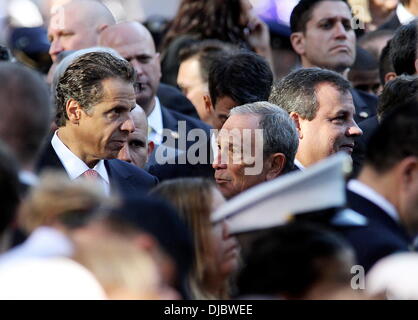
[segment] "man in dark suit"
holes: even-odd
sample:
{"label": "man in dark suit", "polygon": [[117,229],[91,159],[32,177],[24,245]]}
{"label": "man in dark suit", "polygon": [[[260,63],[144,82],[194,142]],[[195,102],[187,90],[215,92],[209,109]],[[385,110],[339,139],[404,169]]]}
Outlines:
{"label": "man in dark suit", "polygon": [[388,112],[409,101],[412,101],[418,98],[418,78],[416,77],[402,75],[388,82],[385,86],[380,96],[377,112],[378,114],[362,122],[359,126],[363,131],[363,135],[357,138],[355,142],[355,147],[353,151],[353,176],[357,175],[364,161],[365,155],[367,148],[367,144],[374,131],[378,128],[379,122]]}
{"label": "man in dark suit", "polygon": [[418,19],[416,19],[398,29],[395,34],[391,40],[390,45],[390,56],[392,61],[393,67],[395,71],[398,76],[402,74],[413,75],[418,73],[418,58],[417,53],[418,35],[417,31],[418,23]]}
{"label": "man in dark suit", "polygon": [[[210,127],[198,119],[187,116],[173,110],[168,109],[161,104],[159,99],[156,95],[160,81],[161,75],[159,55],[156,51],[153,39],[149,31],[141,24],[137,22],[128,22],[115,25],[108,28],[102,32],[99,38],[99,45],[109,47],[115,49],[120,55],[130,62],[137,73],[136,86],[137,84],[136,101],[144,110],[148,117],[149,133],[149,139],[154,142],[156,147],[152,157],[149,161],[149,166],[156,166],[155,175],[163,171],[158,169],[166,164],[158,159],[157,159],[159,148],[167,144],[168,139],[175,141],[169,145],[173,150],[173,155],[176,163],[170,172],[169,177],[182,176],[187,175],[194,170],[189,165],[183,166],[177,166],[178,153],[187,152],[190,146],[194,144],[197,140],[187,140],[189,132],[193,129],[199,129],[206,137],[205,142],[197,141],[203,144],[202,148],[208,149],[210,145],[209,134]],[[204,173],[197,175],[211,175],[213,172],[211,167],[209,157],[204,162],[199,164],[202,168]],[[167,177],[159,176],[159,178],[169,178]]]}
{"label": "man in dark suit", "polygon": [[[301,63],[303,67],[317,67],[329,69],[342,74],[354,64],[356,52],[356,39],[354,31],[351,27],[352,15],[349,5],[346,0],[301,0],[295,7],[292,12],[290,20],[292,34],[290,38],[294,50],[301,57]],[[376,110],[377,98],[373,95],[354,89],[350,89],[356,111],[354,119],[358,123],[377,113]]]}
{"label": "man in dark suit", "polygon": [[126,142],[129,134],[134,131],[134,125],[130,112],[136,107],[134,85],[136,75],[135,71],[129,63],[108,53],[102,52],[91,52],[77,57],[67,68],[57,84],[55,101],[57,109],[56,124],[59,128],[54,134],[51,141],[46,146],[38,166],[39,170],[50,168],[64,169],[72,180],[82,176],[97,179],[108,194],[112,191],[117,190],[123,194],[130,194],[148,190],[154,186],[158,180],[143,170],[125,162],[115,159],[120,150]]}
{"label": "man in dark suit", "polygon": [[364,165],[357,180],[350,180],[347,186],[348,192],[347,202],[349,207],[367,218],[367,225],[362,227],[344,227],[339,230],[353,246],[356,252],[359,264],[363,266],[366,271],[377,261],[387,255],[400,251],[407,251],[411,243],[411,237],[416,235],[418,231],[418,143],[418,99],[398,107],[383,120],[379,127],[370,139]]}

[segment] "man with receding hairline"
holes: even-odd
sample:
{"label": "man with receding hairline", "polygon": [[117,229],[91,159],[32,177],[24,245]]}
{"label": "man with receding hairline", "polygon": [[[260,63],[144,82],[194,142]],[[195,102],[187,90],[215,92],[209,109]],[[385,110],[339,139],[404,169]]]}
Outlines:
{"label": "man with receding hairline", "polygon": [[97,1],[87,0],[74,0],[61,6],[54,8],[51,17],[48,29],[48,36],[51,43],[49,52],[53,61],[57,60],[57,56],[60,52],[68,50],[77,50],[86,48],[96,46],[100,32],[107,28],[107,27],[116,23],[115,19],[112,14],[105,5]]}
{"label": "man with receding hairline", "polygon": [[143,169],[148,159],[154,148],[154,144],[152,141],[148,141],[148,127],[147,118],[145,113],[141,107],[138,106],[132,110],[131,113],[135,128],[134,132],[130,133],[127,141],[124,145],[124,147],[120,150],[117,159],[128,162],[133,164]]}

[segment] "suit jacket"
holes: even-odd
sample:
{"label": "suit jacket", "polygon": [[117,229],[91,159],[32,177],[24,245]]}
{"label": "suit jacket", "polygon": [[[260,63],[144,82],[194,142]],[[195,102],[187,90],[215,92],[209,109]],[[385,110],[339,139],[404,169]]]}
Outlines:
{"label": "suit jacket", "polygon": [[[158,183],[158,179],[145,171],[145,170],[139,168],[126,162],[115,159],[104,160],[109,177],[110,187],[112,191],[118,191],[123,196],[127,196],[141,192],[147,192]],[[46,147],[42,153],[37,166],[37,171],[40,172],[48,168],[52,169],[65,170],[63,165],[57,155],[51,143],[47,143]]]}
{"label": "suit jacket", "polygon": [[401,24],[395,10],[392,16],[385,22],[380,26],[379,26],[378,30],[396,30],[399,26],[400,28]]}
{"label": "suit jacket", "polygon": [[355,138],[355,144],[352,155],[353,163],[353,170],[352,177],[356,177],[358,174],[361,168],[365,158],[365,154],[367,150],[367,145],[370,138],[374,132],[377,128],[379,124],[377,117],[377,114],[363,121],[359,125],[360,129],[363,131],[363,135]]}
{"label": "suit jacket", "polygon": [[[198,176],[205,177],[213,177],[214,173],[214,170],[211,165],[212,161],[210,149],[211,148],[210,141],[210,126],[200,120],[188,116],[161,106],[163,125],[164,129],[168,129],[172,131],[172,136],[176,137],[177,142],[186,140],[185,149],[181,148],[180,143],[176,143],[177,150],[176,148],[173,164],[158,164],[155,158],[155,150],[152,154],[146,166],[146,168],[151,174],[156,176],[161,181],[169,179],[184,177],[194,177]],[[182,164],[179,163],[179,154],[183,152],[187,152],[191,146],[195,146],[195,141],[188,141],[179,130],[178,123],[180,121],[185,121],[187,134],[194,129],[200,129],[204,131],[207,138],[203,141],[199,140],[200,150],[204,150],[207,155],[203,155],[204,161],[195,164],[186,159],[186,163]]]}
{"label": "suit jacket", "polygon": [[336,227],[336,230],[343,235],[354,248],[357,258],[357,262],[364,267],[366,273],[379,259],[396,252],[409,251],[409,247],[413,240],[407,235],[406,230],[384,211],[378,206],[367,199],[355,193],[347,190],[347,202],[349,207],[355,211],[366,217],[368,221],[366,226]]}
{"label": "suit jacket", "polygon": [[179,112],[179,113],[187,115],[197,119],[200,119],[194,106],[187,97],[184,96],[176,87],[162,83],[160,83],[157,93],[157,95],[161,102],[161,104],[172,110]]}
{"label": "suit jacket", "polygon": [[354,107],[355,105],[356,114],[354,118],[357,124],[377,114],[376,107],[377,109],[377,97],[357,89],[351,89],[351,94],[352,92]]}

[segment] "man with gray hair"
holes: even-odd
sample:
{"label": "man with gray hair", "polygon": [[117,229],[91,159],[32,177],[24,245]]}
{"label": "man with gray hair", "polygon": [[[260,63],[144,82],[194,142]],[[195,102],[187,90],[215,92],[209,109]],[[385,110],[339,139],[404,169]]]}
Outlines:
{"label": "man with gray hair", "polygon": [[318,68],[304,68],[291,73],[273,86],[269,101],[285,109],[295,123],[299,137],[299,146],[296,156],[295,163],[298,168],[302,169],[315,163],[339,151],[345,151],[351,155],[354,147],[354,138],[363,133],[354,120],[355,110],[349,82],[336,72]]}
{"label": "man with gray hair", "polygon": [[273,179],[292,170],[295,156],[298,146],[297,132],[293,121],[283,109],[268,102],[256,102],[236,107],[230,111],[230,115],[224,124],[218,135],[218,153],[213,164],[216,182],[224,196],[228,199],[251,187]]}

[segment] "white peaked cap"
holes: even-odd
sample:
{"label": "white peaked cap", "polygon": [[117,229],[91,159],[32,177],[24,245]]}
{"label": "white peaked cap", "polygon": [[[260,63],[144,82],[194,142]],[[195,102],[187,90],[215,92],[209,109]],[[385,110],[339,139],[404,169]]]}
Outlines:
{"label": "white peaked cap", "polygon": [[0,300],[99,300],[103,300],[107,299],[104,290],[93,275],[83,266],[68,258],[28,258],[18,262],[6,263],[0,267]]}
{"label": "white peaked cap", "polygon": [[351,168],[351,158],[345,153],[338,153],[313,165],[302,171],[292,172],[271,181],[260,184],[245,191],[227,202],[212,214],[211,220],[215,223],[226,219],[232,234],[268,228],[285,224],[295,215],[314,211],[340,207],[344,206],[346,201],[344,176]]}
{"label": "white peaked cap", "polygon": [[385,294],[387,299],[394,300],[418,300],[418,253],[410,252],[408,253],[399,253],[388,256],[378,261],[367,274],[366,279],[366,289],[368,293],[372,295],[381,294]]}

